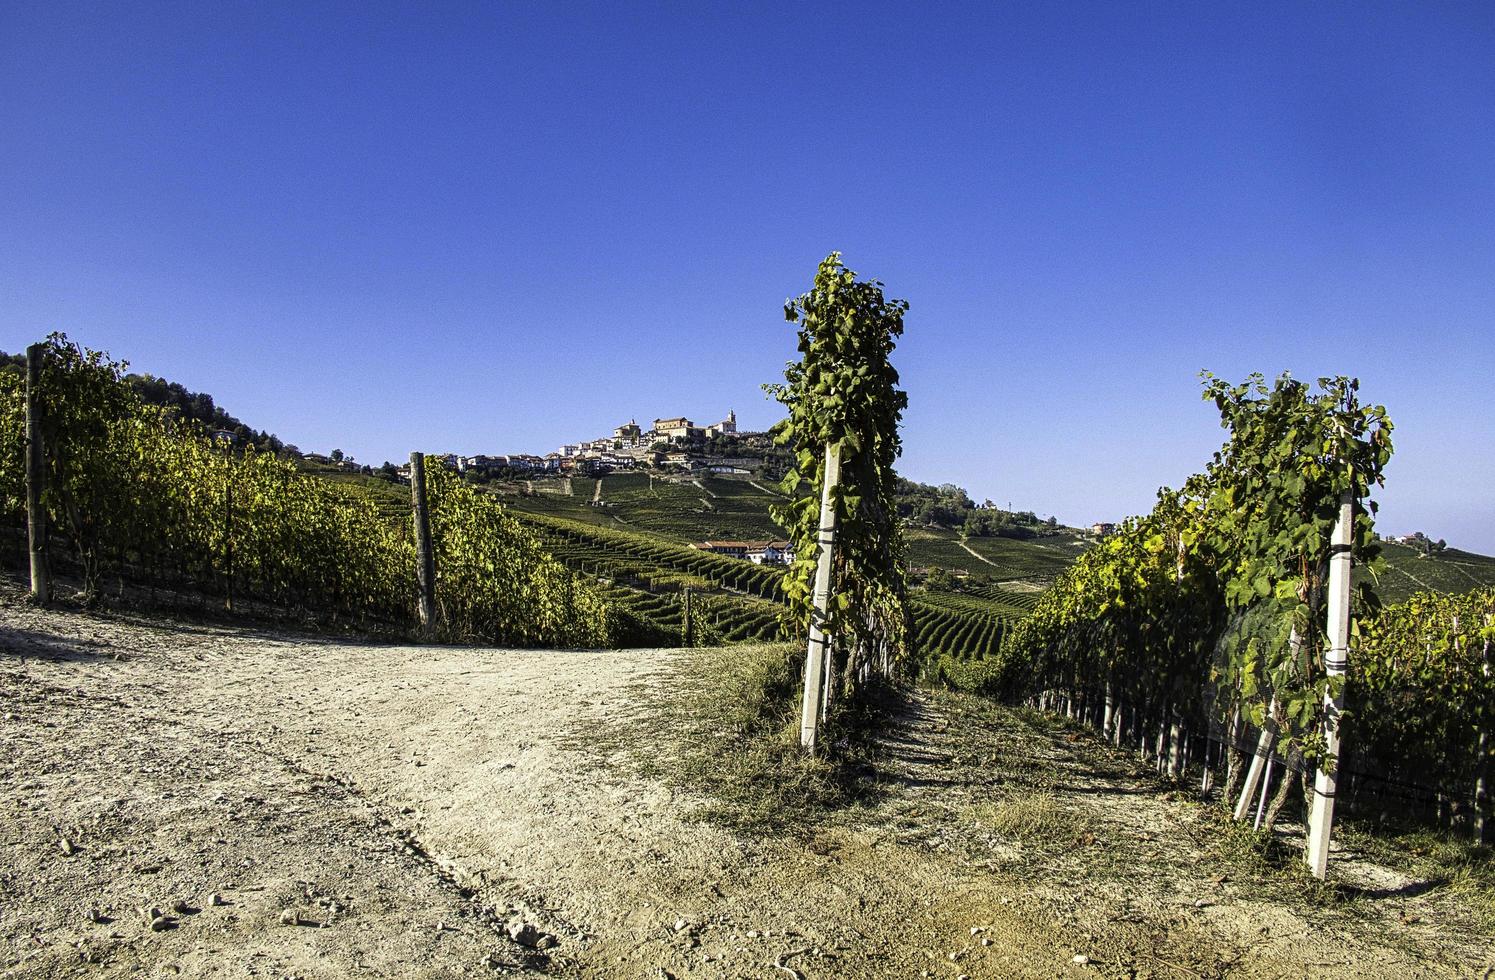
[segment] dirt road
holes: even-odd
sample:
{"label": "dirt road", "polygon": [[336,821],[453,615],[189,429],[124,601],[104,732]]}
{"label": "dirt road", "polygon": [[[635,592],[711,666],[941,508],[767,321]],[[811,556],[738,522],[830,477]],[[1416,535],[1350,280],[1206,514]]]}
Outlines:
{"label": "dirt road", "polygon": [[741,837],[691,817],[698,804],[639,760],[667,760],[684,747],[671,700],[699,654],[677,651],[531,651],[366,644],[28,609],[9,595],[0,604],[0,855],[0,966],[7,976],[144,975],[304,977],[485,975],[525,971],[596,977],[828,977],[1486,975],[1495,964],[1479,935],[1458,924],[1457,899],[1388,878],[1387,896],[1352,912],[1306,910],[1219,875],[1202,857],[1199,807],[1169,799],[1083,741],[973,700],[919,694],[886,739],[878,799],[786,840]]}

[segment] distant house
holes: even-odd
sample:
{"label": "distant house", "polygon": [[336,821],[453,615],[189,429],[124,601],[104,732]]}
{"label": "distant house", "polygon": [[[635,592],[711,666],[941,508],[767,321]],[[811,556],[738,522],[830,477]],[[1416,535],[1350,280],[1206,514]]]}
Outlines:
{"label": "distant house", "polygon": [[1113,523],[1105,522],[1093,523],[1090,529],[1092,534],[1103,537],[1115,533],[1117,526]]}
{"label": "distant house", "polygon": [[728,540],[716,541],[712,540],[693,545],[696,549],[752,562],[756,564],[787,564],[792,562],[794,553],[789,542],[781,540],[769,541],[736,541]]}
{"label": "distant house", "polygon": [[746,554],[747,559],[755,564],[783,565],[792,563],[794,556],[794,552],[789,542],[785,540],[777,540],[750,544]]}
{"label": "distant house", "polygon": [[642,430],[635,420],[630,420],[630,422],[624,425],[616,427],[613,434],[615,439],[631,443],[637,443],[642,437]]}

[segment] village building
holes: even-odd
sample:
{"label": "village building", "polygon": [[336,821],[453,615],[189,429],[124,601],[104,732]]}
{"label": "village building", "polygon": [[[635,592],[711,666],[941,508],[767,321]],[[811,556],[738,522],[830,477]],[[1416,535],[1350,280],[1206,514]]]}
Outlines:
{"label": "village building", "polygon": [[729,410],[727,418],[722,421],[709,426],[705,430],[707,436],[733,434],[737,434],[737,425],[736,421],[735,410]]}
{"label": "village building", "polygon": [[699,434],[702,430],[694,425],[692,421],[684,417],[677,417],[666,419],[655,419],[652,432],[659,441],[683,442],[688,441],[694,433]]}

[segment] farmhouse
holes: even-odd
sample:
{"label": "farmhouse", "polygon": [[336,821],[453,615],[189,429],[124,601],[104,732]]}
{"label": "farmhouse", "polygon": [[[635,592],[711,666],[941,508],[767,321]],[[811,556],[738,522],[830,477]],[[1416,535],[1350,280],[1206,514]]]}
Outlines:
{"label": "farmhouse", "polygon": [[782,540],[772,541],[706,541],[691,546],[696,549],[752,562],[756,564],[787,564],[792,562],[794,553],[789,542]]}
{"label": "farmhouse", "polygon": [[1092,534],[1099,536],[1106,536],[1115,533],[1116,527],[1115,523],[1103,522],[1099,522],[1092,525],[1090,529]]}

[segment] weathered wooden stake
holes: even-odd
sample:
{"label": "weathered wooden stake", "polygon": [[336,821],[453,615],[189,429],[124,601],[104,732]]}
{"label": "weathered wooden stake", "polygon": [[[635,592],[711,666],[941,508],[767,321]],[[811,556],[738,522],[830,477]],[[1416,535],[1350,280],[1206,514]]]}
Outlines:
{"label": "weathered wooden stake", "polygon": [[1329,565],[1327,628],[1329,645],[1325,655],[1325,669],[1331,683],[1325,695],[1323,724],[1324,754],[1318,769],[1309,821],[1306,860],[1312,874],[1322,880],[1326,875],[1337,780],[1336,768],[1340,752],[1339,723],[1343,705],[1343,678],[1347,670],[1352,565],[1351,543],[1354,515],[1354,496],[1347,490],[1341,498],[1339,517],[1333,532]]}
{"label": "weathered wooden stake", "polygon": [[225,500],[225,530],[226,596],[225,606],[227,611],[233,612],[234,558],[232,528],[234,511],[232,479],[233,473],[231,463],[227,472]]}
{"label": "weathered wooden stake", "polygon": [[682,611],[682,638],[685,646],[694,648],[694,626],[692,618],[692,590],[688,587],[683,590]]}
{"label": "weathered wooden stake", "polygon": [[814,753],[821,715],[821,689],[824,682],[825,661],[828,657],[828,641],[823,627],[828,615],[836,521],[833,491],[840,479],[840,446],[828,445],[826,449],[820,520],[818,536],[819,555],[814,586],[802,701],[801,743],[806,752]]}
{"label": "weathered wooden stake", "polygon": [[47,604],[52,596],[47,557],[47,525],[42,500],[46,480],[45,459],[41,427],[43,410],[40,393],[40,371],[46,345],[38,343],[27,347],[25,390],[25,434],[27,449],[25,470],[28,540],[32,600],[40,604]]}
{"label": "weathered wooden stake", "polygon": [[419,592],[418,607],[421,639],[427,640],[435,639],[437,618],[435,596],[435,558],[431,538],[423,454],[416,452],[410,456],[412,502]]}
{"label": "weathered wooden stake", "polygon": [[[1477,773],[1474,794],[1475,811],[1474,838],[1477,843],[1490,843],[1491,822],[1487,816],[1491,808],[1488,794],[1489,772],[1491,767],[1490,754],[1487,750],[1488,742],[1488,726],[1482,726],[1478,737],[1476,758],[1481,761]],[[1495,646],[1494,640],[1487,631],[1483,646],[1482,675],[1488,679],[1492,670],[1492,650]],[[1494,624],[1495,617],[1486,615],[1483,620],[1487,630]]]}

